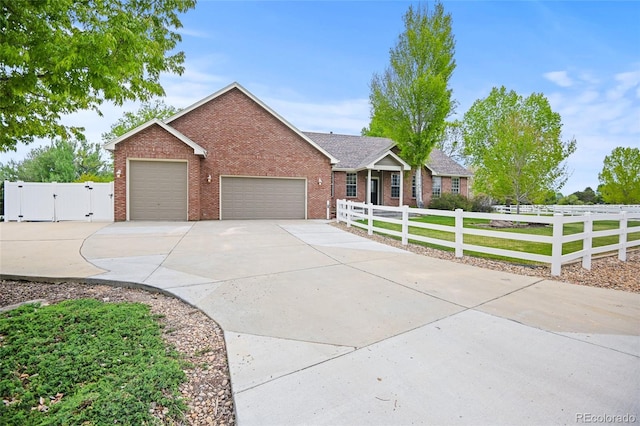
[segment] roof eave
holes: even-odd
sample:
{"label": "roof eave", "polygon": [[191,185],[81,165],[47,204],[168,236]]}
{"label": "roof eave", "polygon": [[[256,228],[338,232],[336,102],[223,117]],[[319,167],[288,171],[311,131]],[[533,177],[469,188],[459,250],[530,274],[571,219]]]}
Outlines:
{"label": "roof eave", "polygon": [[206,158],[207,152],[205,149],[174,128],[156,118],[155,118],[139,126],[103,145],[104,149],[111,151],[115,150],[115,145],[150,127],[154,125],[158,125],[188,146],[194,150],[194,154]]}
{"label": "roof eave", "polygon": [[473,175],[474,174],[468,172],[466,173],[452,173],[440,172],[436,171],[431,167],[430,166],[425,164],[425,167],[430,171],[433,176],[450,177],[472,177]]}

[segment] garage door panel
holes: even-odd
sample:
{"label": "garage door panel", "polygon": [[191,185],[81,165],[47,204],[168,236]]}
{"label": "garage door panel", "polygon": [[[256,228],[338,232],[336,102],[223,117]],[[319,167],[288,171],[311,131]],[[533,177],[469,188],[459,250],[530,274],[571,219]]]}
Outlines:
{"label": "garage door panel", "polygon": [[266,178],[248,177],[222,177],[221,182],[221,219],[306,219],[306,180],[299,179]]}
{"label": "garage door panel", "polygon": [[129,176],[129,208],[131,220],[187,220],[187,162],[131,161]]}

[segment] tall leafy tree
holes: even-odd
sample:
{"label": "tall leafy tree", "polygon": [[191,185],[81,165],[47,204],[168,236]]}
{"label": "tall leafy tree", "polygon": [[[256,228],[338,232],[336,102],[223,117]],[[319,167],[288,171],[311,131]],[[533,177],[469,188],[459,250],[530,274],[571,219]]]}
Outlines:
{"label": "tall leafy tree", "polygon": [[604,160],[603,168],[599,176],[600,185],[598,189],[606,203],[617,204],[640,204],[640,149],[628,147],[616,147]]}
{"label": "tall leafy tree", "polygon": [[390,50],[390,64],[382,74],[374,74],[371,83],[371,122],[366,134],[389,137],[397,143],[401,155],[416,171],[416,193],[418,206],[423,208],[422,189],[422,170],[433,147],[441,140],[445,127],[445,120],[450,114],[454,107],[449,81],[456,65],[454,58],[455,42],[451,26],[452,20],[450,14],[446,13],[442,4],[438,2],[431,11],[426,4],[416,7],[410,6],[404,17],[404,32],[400,35],[395,47]]}
{"label": "tall leafy tree", "polygon": [[109,131],[102,134],[102,141],[106,143],[155,118],[162,119],[170,117],[180,111],[178,108],[168,105],[161,100],[144,102],[136,112],[125,112],[122,117],[115,122],[111,127]]}
{"label": "tall leafy tree", "polygon": [[86,109],[100,112],[99,107],[105,100],[119,105],[128,100],[145,100],[164,94],[158,78],[165,72],[182,74],[183,70],[184,54],[174,50],[181,38],[176,29],[182,27],[178,15],[195,6],[196,0],[83,0],[34,1],[30,0],[1,0],[0,5],[0,152],[15,149],[17,143],[29,143],[36,137],[52,138],[59,136],[68,139],[71,133],[77,138],[81,138],[83,128],[65,126],[59,122],[63,115]]}
{"label": "tall leafy tree", "polygon": [[568,176],[565,159],[575,151],[576,143],[574,139],[562,142],[561,135],[562,124],[560,115],[552,111],[547,99],[541,94],[533,94],[526,98],[502,87],[493,89],[487,98],[476,101],[464,116],[463,127],[465,146],[465,153],[475,170],[474,190],[485,193],[499,200],[514,199],[517,205],[527,202],[542,202],[550,192],[555,193],[565,184]]}
{"label": "tall leafy tree", "polygon": [[108,163],[101,158],[101,148],[99,144],[92,144],[85,141],[69,141],[59,139],[52,141],[50,145],[32,149],[23,161],[17,162],[12,160],[6,164],[0,164],[0,179],[13,181],[20,180],[28,182],[69,182],[90,180],[95,181],[109,181],[114,178],[108,169]]}

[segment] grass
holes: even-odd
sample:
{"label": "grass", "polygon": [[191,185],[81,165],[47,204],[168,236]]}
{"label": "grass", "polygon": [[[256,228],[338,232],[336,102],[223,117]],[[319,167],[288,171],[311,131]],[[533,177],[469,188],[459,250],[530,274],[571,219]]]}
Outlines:
{"label": "grass", "polygon": [[146,305],[135,303],[105,303],[91,299],[65,301],[51,306],[28,305],[0,314],[0,399],[0,425],[53,425],[156,424],[157,420],[150,414],[151,407],[168,408],[167,418],[178,421],[187,407],[179,397],[178,385],[186,380],[178,353],[165,345],[161,337],[160,326]]}
{"label": "grass", "polygon": [[[551,244],[505,239],[464,234],[464,240],[465,244],[475,245],[543,255],[551,255],[552,248]],[[410,224],[416,222],[449,226],[453,227],[455,223],[455,218],[442,216],[424,216],[411,219],[409,226],[410,234],[433,238],[451,242],[455,241],[455,236],[452,227],[452,232],[420,228]],[[499,232],[552,236],[552,226],[539,226],[541,227],[491,229]],[[464,228],[487,229],[490,220],[485,219],[464,218]],[[619,221],[594,221],[593,226],[594,231],[613,229],[618,229]],[[619,236],[608,236],[593,238],[593,248],[617,243]],[[570,223],[563,226],[563,235],[569,235],[583,232],[584,223]],[[514,261],[521,263],[536,263],[533,262],[482,253],[465,251],[466,254],[494,259]],[[582,249],[582,240],[563,244],[562,253],[568,254]],[[402,226],[381,221],[374,221],[374,226],[379,228],[392,230],[400,232]],[[442,250],[453,251],[453,249],[448,247],[426,243],[414,240],[409,241],[413,243]],[[640,239],[640,231],[628,234],[628,241]],[[640,221],[629,221],[627,227],[640,226]]]}

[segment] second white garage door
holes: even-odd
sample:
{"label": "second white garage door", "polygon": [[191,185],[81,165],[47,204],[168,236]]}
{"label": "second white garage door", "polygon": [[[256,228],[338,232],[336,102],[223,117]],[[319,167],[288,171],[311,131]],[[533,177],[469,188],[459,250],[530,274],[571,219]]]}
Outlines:
{"label": "second white garage door", "polygon": [[306,219],[306,179],[239,177],[221,177],[221,219]]}

